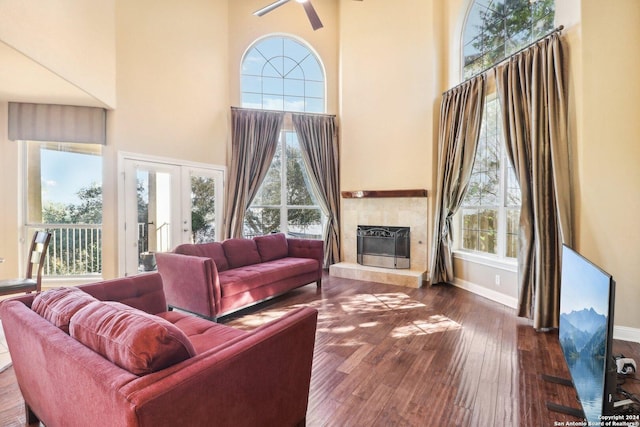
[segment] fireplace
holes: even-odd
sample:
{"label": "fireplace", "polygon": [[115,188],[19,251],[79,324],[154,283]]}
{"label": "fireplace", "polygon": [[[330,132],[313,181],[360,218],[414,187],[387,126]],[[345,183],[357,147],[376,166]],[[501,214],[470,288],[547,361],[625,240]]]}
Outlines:
{"label": "fireplace", "polygon": [[357,225],[357,260],[358,264],[369,266],[400,269],[410,269],[410,227],[371,226]]}

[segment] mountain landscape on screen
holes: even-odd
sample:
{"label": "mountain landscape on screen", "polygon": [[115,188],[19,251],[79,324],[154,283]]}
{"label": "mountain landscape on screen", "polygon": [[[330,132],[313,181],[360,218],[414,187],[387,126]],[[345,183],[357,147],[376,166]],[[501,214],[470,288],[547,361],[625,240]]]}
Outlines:
{"label": "mountain landscape on screen", "polygon": [[606,341],[606,316],[598,313],[592,308],[560,314],[560,340],[568,358],[571,359],[576,359],[581,356],[588,357],[604,358]]}

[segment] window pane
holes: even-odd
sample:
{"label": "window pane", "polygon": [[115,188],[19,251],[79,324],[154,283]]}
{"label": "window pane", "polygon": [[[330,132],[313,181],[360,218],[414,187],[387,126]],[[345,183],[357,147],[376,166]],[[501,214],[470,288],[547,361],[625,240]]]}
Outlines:
{"label": "window pane", "polygon": [[280,208],[275,208],[251,207],[246,212],[243,235],[247,238],[255,236],[268,234],[280,231]]}
{"label": "window pane", "polygon": [[241,77],[241,82],[243,89],[244,93],[251,93],[260,94],[262,91],[262,78],[259,76],[245,76],[247,75]]}
{"label": "window pane", "polygon": [[507,209],[507,233],[506,252],[506,256],[512,258],[516,258],[518,254],[517,255],[519,244],[518,246],[519,223],[520,209]]}
{"label": "window pane", "polygon": [[284,53],[296,62],[301,62],[310,54],[308,48],[304,46],[300,43],[295,40],[287,38],[283,38]]}
{"label": "window pane", "polygon": [[102,224],[102,167],[101,146],[90,144],[69,144],[27,142],[27,222],[32,224],[36,223],[63,224]]}
{"label": "window pane", "polygon": [[258,50],[252,48],[247,54],[242,64],[242,75],[249,75],[258,76],[262,75],[262,70],[266,62],[265,58],[260,54]]}
{"label": "window pane", "polygon": [[325,111],[324,100],[322,99],[315,98],[311,98],[307,97],[305,101],[305,112],[317,113],[321,113]]}
{"label": "window pane", "polygon": [[318,60],[313,55],[309,55],[300,63],[305,72],[305,79],[313,81],[324,82],[324,73],[320,64]]}
{"label": "window pane", "polygon": [[319,208],[312,208],[310,209],[288,209],[288,233],[294,237],[314,239],[322,239],[322,214]]}
{"label": "window pane", "polygon": [[267,206],[277,206],[281,204],[281,160],[279,154],[275,156],[270,168],[252,204]]}
{"label": "window pane", "polygon": [[246,93],[242,93],[242,103],[243,107],[247,108],[251,108],[258,109],[262,108],[262,94]]}
{"label": "window pane", "polygon": [[308,179],[306,170],[302,158],[298,157],[299,158],[289,158],[287,168],[287,205],[295,205],[308,206],[314,204]]}
{"label": "window pane", "polygon": [[283,38],[279,37],[270,37],[264,39],[260,41],[256,48],[265,58],[280,57],[284,55],[284,49]]}
{"label": "window pane", "polygon": [[[284,99],[275,95],[263,95],[262,99],[261,108],[268,110],[278,110],[280,111],[284,109]],[[247,107],[244,104],[243,107]]]}
{"label": "window pane", "polygon": [[216,215],[215,196],[215,179],[208,177],[197,176],[191,175],[191,221],[192,243],[203,243],[215,241],[215,219]]}
{"label": "window pane", "polygon": [[284,84],[283,86],[284,81],[280,78],[264,77],[262,81],[262,93],[270,95],[283,95],[284,91]]}
{"label": "window pane", "polygon": [[288,80],[284,80],[284,95],[297,95],[305,93],[305,82],[302,80],[286,79]]}
{"label": "window pane", "polygon": [[304,97],[290,96],[284,96],[284,109],[288,111],[305,111],[305,101]]}
{"label": "window pane", "polygon": [[320,99],[324,98],[324,82],[307,81],[305,85],[304,92],[305,96],[312,97]]}

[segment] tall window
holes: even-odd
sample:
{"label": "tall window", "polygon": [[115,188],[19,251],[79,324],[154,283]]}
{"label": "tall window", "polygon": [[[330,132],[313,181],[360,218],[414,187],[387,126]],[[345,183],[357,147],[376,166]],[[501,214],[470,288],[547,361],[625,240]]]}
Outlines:
{"label": "tall window", "polygon": [[102,268],[102,146],[97,144],[38,142],[28,141],[25,145],[25,227],[29,236],[37,229],[45,229],[52,233],[43,274],[50,276],[86,275],[101,274]]}
{"label": "tall window", "polygon": [[[242,60],[241,91],[242,107],[296,112],[325,113],[325,81],[322,65],[312,50],[299,40],[284,36],[272,36],[257,41],[247,52]],[[297,237],[321,238],[324,218],[312,189],[302,157],[300,146],[289,115],[286,115],[277,150],[268,173],[257,195],[246,213],[244,231],[246,237],[280,231]]]}
{"label": "tall window", "polygon": [[[518,236],[520,205],[520,190],[511,165],[507,159],[504,144],[500,105],[495,91],[490,91],[487,95],[476,157],[468,190],[457,217],[458,245],[460,249],[503,258],[516,258],[518,250]],[[497,63],[553,30],[554,0],[477,0],[471,4],[463,34],[463,78],[468,78]]]}

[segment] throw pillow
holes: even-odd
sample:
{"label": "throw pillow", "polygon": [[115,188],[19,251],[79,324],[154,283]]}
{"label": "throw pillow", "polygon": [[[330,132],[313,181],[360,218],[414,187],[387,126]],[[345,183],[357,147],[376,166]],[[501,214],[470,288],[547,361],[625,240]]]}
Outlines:
{"label": "throw pillow", "polygon": [[77,288],[69,287],[67,288],[58,288],[45,291],[36,295],[32,303],[32,310],[42,317],[61,329],[66,333],[69,333],[69,323],[72,316],[80,309],[92,302],[97,301],[94,297]]}
{"label": "throw pillow", "polygon": [[211,258],[215,262],[217,270],[221,272],[229,269],[229,265],[223,248],[221,242],[208,242],[210,243],[194,244],[183,244],[176,247],[174,252],[180,254]]}
{"label": "throw pillow", "polygon": [[257,264],[261,262],[261,258],[254,240],[250,239],[232,238],[222,242],[225,254],[231,268],[236,268],[248,265]]}
{"label": "throw pillow", "polygon": [[136,375],[145,375],[168,367],[194,356],[196,352],[185,334],[173,324],[161,318],[117,302],[96,301],[84,307],[73,316],[70,323],[70,332],[71,336],[120,367]]}
{"label": "throw pillow", "polygon": [[270,261],[287,257],[288,255],[288,243],[286,237],[283,233],[278,233],[267,235],[254,237],[262,262]]}

